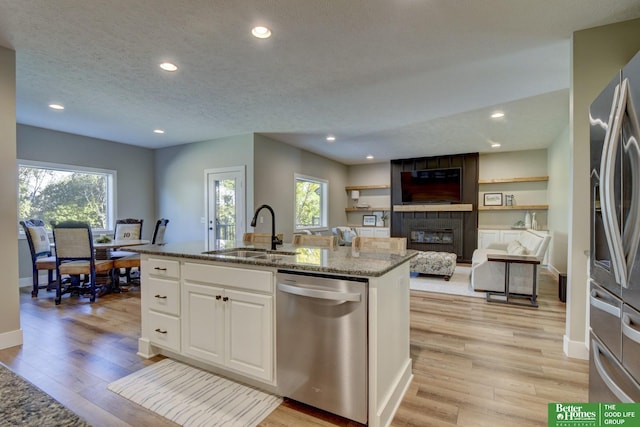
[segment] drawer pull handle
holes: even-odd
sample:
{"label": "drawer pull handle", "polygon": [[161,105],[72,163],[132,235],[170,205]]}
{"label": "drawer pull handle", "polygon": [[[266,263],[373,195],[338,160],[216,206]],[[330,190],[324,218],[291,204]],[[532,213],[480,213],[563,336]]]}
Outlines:
{"label": "drawer pull handle", "polygon": [[156,297],[154,298],[163,299],[167,299],[167,296],[162,296],[158,294],[154,296]]}
{"label": "drawer pull handle", "polygon": [[167,271],[167,268],[155,267],[153,268],[156,270],[163,271]]}
{"label": "drawer pull handle", "polygon": [[167,331],[165,330],[161,330],[160,328],[156,328],[155,331],[156,332],[163,334],[167,334]]}
{"label": "drawer pull handle", "polygon": [[224,297],[223,300],[224,302],[225,300],[225,302],[229,300],[229,298],[228,297]]}
{"label": "drawer pull handle", "polygon": [[222,298],[221,295],[216,295],[215,299],[216,297],[216,300],[220,300]]}

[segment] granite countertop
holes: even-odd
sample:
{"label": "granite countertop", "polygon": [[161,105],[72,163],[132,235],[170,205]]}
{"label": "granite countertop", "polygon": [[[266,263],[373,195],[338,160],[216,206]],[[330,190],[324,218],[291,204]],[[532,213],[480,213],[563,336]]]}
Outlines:
{"label": "granite countertop", "polygon": [[[401,264],[408,261],[418,253],[414,250],[407,250],[406,255],[361,253],[357,258],[352,255],[351,247],[339,247],[331,249],[303,246],[294,246],[289,244],[277,245],[277,252],[272,252],[269,245],[249,245],[241,242],[225,241],[218,241],[215,248],[207,250],[205,241],[178,242],[161,245],[144,245],[127,247],[127,251],[136,252],[143,254],[177,257],[182,258],[245,265],[254,265],[281,269],[340,274],[370,277],[379,277]],[[256,258],[241,258],[225,255],[224,250],[231,250],[237,248],[246,249],[250,248],[283,255],[274,259]],[[205,253],[208,251],[223,251],[219,254]],[[287,252],[296,254],[288,255]]]}

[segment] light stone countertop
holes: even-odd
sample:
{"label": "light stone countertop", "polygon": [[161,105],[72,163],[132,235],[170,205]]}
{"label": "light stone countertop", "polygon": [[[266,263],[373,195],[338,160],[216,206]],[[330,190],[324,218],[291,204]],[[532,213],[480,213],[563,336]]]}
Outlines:
{"label": "light stone countertop", "polygon": [[[216,254],[205,253],[207,249],[204,241],[166,243],[162,245],[144,245],[127,247],[127,251],[160,256],[166,256],[226,263],[262,266],[281,269],[369,277],[379,277],[403,263],[408,261],[418,253],[414,250],[407,250],[407,254],[403,256],[391,254],[369,254],[361,253],[359,257],[352,256],[351,247],[339,247],[332,249],[321,248],[306,246],[278,245],[276,253],[281,252],[295,252],[295,255],[279,257],[275,259],[255,258],[240,258]],[[251,245],[230,241],[218,241],[215,250],[223,251],[237,248],[267,250],[271,253],[269,245]]]}

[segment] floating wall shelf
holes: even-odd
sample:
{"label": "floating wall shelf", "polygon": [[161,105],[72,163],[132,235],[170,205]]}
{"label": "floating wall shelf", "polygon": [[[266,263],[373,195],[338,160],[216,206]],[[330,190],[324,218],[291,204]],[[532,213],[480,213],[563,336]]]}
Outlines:
{"label": "floating wall shelf", "polygon": [[428,205],[394,205],[393,208],[394,212],[452,212],[469,211],[473,211],[473,204],[430,204]]}
{"label": "floating wall shelf", "polygon": [[479,206],[478,209],[480,211],[503,210],[547,210],[549,205],[514,205],[512,206]]}
{"label": "floating wall shelf", "polygon": [[539,182],[548,181],[548,176],[539,176],[537,177],[528,177],[506,178],[501,178],[481,180],[478,181],[479,184],[488,184],[511,183],[534,182]]}

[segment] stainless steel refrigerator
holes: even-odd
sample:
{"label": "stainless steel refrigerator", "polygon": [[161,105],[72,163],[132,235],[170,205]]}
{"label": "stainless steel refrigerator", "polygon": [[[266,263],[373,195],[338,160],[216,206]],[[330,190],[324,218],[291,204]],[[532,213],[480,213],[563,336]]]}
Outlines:
{"label": "stainless steel refrigerator", "polygon": [[640,52],[609,83],[590,106],[591,217],[590,278],[590,322],[591,330],[589,384],[589,402],[640,402],[640,153],[640,130],[638,114],[640,106]]}

